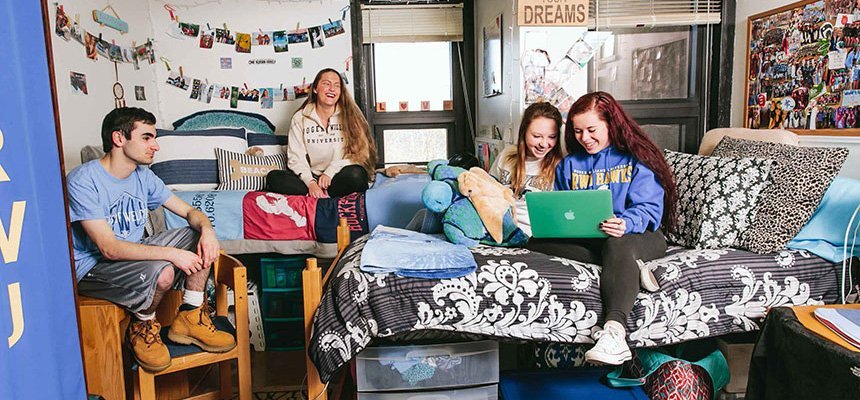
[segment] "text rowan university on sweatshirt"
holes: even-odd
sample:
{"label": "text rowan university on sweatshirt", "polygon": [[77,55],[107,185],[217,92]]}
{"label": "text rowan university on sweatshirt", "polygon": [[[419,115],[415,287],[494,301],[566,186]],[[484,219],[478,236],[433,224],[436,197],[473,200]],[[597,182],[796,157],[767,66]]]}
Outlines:
{"label": "text rowan university on sweatshirt", "polygon": [[616,216],[625,220],[626,228],[625,233],[642,233],[646,231],[655,231],[659,228],[663,213],[664,191],[652,170],[631,155],[617,150],[611,146],[593,155],[583,152],[569,155],[562,160],[556,170],[555,190],[609,189],[612,193],[613,211]]}
{"label": "text rowan university on sweatshirt", "polygon": [[329,119],[328,127],[324,128],[313,104],[308,104],[301,111],[294,114],[291,121],[288,146],[288,167],[307,185],[310,181],[323,174],[333,178],[344,166],[355,164],[352,160],[344,159],[343,147],[344,143],[343,127],[340,117],[341,112],[338,107]]}

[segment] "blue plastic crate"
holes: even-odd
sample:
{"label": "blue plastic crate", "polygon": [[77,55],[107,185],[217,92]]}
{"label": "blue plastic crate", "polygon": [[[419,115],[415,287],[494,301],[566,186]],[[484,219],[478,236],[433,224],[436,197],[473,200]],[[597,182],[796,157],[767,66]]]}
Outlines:
{"label": "blue plastic crate", "polygon": [[298,255],[296,256],[288,256],[276,258],[263,258],[260,260],[261,272],[261,287],[264,291],[267,289],[277,289],[298,288],[302,288],[302,271],[305,265],[306,259],[310,256],[304,255]]}
{"label": "blue plastic crate", "polygon": [[543,370],[521,371],[507,371],[501,373],[499,388],[502,399],[507,400],[562,399],[586,399],[590,400],[613,399],[622,399],[649,400],[642,387],[622,388],[614,388],[603,383],[603,378],[610,370],[599,368],[578,368],[570,370]]}
{"label": "blue plastic crate", "polygon": [[304,348],[304,320],[281,322],[264,322],[264,331],[266,338],[266,350],[298,350]]}
{"label": "blue plastic crate", "polygon": [[268,320],[288,318],[303,318],[304,312],[304,304],[301,290],[297,291],[281,293],[277,292],[267,292],[263,294],[262,305],[262,315],[264,320]]}

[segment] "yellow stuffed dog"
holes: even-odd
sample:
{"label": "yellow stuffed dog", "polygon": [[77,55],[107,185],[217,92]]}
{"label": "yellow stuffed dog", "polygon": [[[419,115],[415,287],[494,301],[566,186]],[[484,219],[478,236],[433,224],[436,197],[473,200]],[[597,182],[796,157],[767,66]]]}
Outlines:
{"label": "yellow stuffed dog", "polygon": [[[460,193],[470,199],[490,235],[496,242],[501,243],[503,239],[503,219],[506,212],[513,206],[515,201],[512,190],[502,185],[480,167],[474,167],[469,170],[460,174],[457,178]],[[515,216],[515,212],[511,213]]]}

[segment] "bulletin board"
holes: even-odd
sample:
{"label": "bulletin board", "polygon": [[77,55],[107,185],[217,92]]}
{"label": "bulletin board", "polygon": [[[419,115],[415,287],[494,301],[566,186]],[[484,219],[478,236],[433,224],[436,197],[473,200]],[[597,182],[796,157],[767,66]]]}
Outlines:
{"label": "bulletin board", "polygon": [[802,135],[860,136],[860,10],[854,0],[804,0],[749,17],[746,87],[745,127],[757,129],[787,129]]}

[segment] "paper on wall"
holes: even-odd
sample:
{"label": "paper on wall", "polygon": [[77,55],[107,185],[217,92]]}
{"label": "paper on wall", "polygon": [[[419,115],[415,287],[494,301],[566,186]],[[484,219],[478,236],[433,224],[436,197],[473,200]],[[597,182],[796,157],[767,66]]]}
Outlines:
{"label": "paper on wall", "polygon": [[837,69],[841,69],[845,68],[847,55],[847,51],[843,49],[838,51],[832,51],[828,52],[828,68],[832,70]]}

